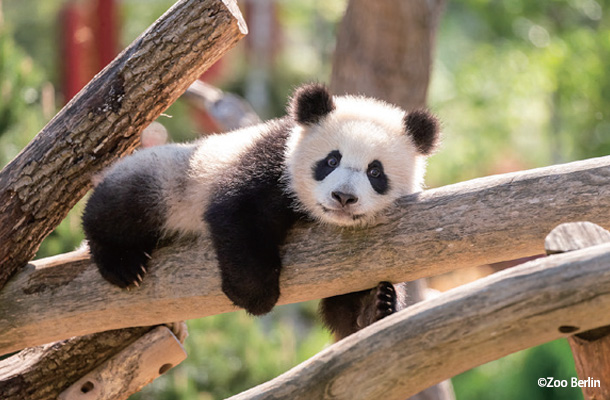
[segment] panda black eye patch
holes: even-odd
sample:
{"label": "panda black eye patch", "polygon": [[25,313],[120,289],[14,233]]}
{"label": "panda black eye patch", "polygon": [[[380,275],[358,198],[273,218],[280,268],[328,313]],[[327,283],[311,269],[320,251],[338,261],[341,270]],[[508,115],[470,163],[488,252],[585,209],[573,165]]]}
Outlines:
{"label": "panda black eye patch", "polygon": [[383,165],[377,160],[375,160],[369,164],[367,168],[367,177],[372,187],[377,193],[382,195],[388,191],[389,187],[389,181],[383,170]]}
{"label": "panda black eye patch", "polygon": [[315,180],[320,181],[324,180],[333,170],[339,166],[342,157],[341,153],[337,150],[332,150],[324,159],[317,161],[313,167],[313,175]]}

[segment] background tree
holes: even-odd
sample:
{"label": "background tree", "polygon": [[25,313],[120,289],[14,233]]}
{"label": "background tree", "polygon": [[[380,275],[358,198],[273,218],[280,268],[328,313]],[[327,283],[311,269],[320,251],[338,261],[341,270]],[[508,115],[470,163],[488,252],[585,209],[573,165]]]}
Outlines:
{"label": "background tree", "polygon": [[[380,99],[400,106],[407,110],[412,110],[426,107],[428,88],[434,55],[436,34],[442,10],[445,4],[445,0],[423,1],[373,2],[365,0],[350,0],[339,29],[331,77],[331,90],[336,94],[362,94]],[[424,399],[447,400],[454,398],[453,389],[448,381],[427,389],[411,399]],[[409,304],[413,304],[424,299],[424,295],[427,285],[424,279],[407,284]]]}

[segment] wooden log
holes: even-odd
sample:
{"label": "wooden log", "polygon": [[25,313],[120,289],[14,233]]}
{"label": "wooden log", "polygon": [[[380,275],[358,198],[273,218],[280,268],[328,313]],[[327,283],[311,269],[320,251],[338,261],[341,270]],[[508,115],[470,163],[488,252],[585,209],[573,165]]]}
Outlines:
{"label": "wooden log", "polygon": [[157,117],[185,91],[187,87],[240,39],[246,34],[245,24],[234,0],[180,0],[101,72],[51,120],[28,146],[0,172],[0,288],[16,269],[23,266],[33,257],[41,242],[59,223],[90,187],[91,177],[121,155],[131,152],[137,144],[139,132]]}
{"label": "wooden log", "polygon": [[159,326],[141,337],[106,362],[84,376],[58,396],[58,400],[117,400],[126,399],[132,394],[138,392],[141,388],[183,361],[186,357],[186,353],[180,342],[166,326]]}
{"label": "wooden log", "polygon": [[[463,267],[485,264],[542,253],[544,249],[543,238],[556,225],[569,220],[586,219],[610,228],[610,156],[562,165],[479,179],[428,191],[405,198],[383,218],[380,224],[366,229],[350,230],[304,222],[292,230],[283,249],[284,270],[281,279],[281,304],[317,299],[373,287],[380,281],[402,282],[443,273]],[[9,282],[0,293],[0,354],[77,335],[137,325],[149,325],[195,318],[236,310],[221,291],[216,258],[209,240],[204,236],[196,241],[176,243],[154,252],[149,273],[138,290],[125,291],[106,283],[84,254],[74,253],[31,263]]]}
{"label": "wooden log", "polygon": [[57,399],[58,395],[82,376],[86,374],[132,343],[152,329],[151,327],[141,327],[110,331],[72,338],[64,341],[27,349],[0,362],[0,398],[4,400],[52,400]]}
{"label": "wooden log", "polygon": [[398,400],[419,392],[425,388],[472,368],[515,352],[610,322],[610,243],[572,252],[535,260],[448,291],[431,300],[426,300],[388,317],[342,340],[277,378],[230,398],[231,400],[284,399],[298,400],[315,399],[351,400],[366,399]]}
{"label": "wooden log", "polygon": [[[593,400],[610,399],[610,387],[605,383],[610,382],[610,326],[606,325],[567,338],[572,351],[579,380],[587,382],[582,388],[584,400]],[[567,223],[560,225],[551,232],[545,240],[545,247],[548,254],[558,254],[610,242],[610,232],[594,224],[587,222],[580,222],[576,223]],[[599,380],[600,386],[590,384],[591,380]]]}

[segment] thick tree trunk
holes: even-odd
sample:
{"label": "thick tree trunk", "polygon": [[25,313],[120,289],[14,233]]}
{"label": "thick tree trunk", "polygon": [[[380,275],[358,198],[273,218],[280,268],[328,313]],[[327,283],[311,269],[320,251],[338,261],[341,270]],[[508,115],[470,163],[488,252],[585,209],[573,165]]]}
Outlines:
{"label": "thick tree trunk", "polygon": [[446,0],[410,0],[388,1],[350,0],[347,10],[339,30],[333,65],[331,84],[332,91],[337,94],[363,94],[385,100],[403,107],[408,110],[425,106],[435,42],[436,30]]}
{"label": "thick tree trunk", "polygon": [[234,0],[182,0],[177,3],[101,72],[47,124],[34,140],[10,163],[0,173],[0,288],[16,269],[25,265],[34,255],[43,239],[53,230],[90,187],[91,177],[118,157],[133,150],[138,142],[140,131],[156,118],[185,91],[188,86],[241,38],[246,34],[246,27]]}

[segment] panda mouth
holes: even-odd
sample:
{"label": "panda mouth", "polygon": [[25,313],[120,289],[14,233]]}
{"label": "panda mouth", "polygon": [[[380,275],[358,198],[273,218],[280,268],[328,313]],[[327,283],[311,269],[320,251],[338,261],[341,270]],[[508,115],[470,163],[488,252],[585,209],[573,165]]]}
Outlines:
{"label": "panda mouth", "polygon": [[335,209],[326,207],[320,203],[319,205],[324,213],[343,219],[349,219],[355,221],[357,221],[365,217],[365,214],[355,214],[344,209]]}

